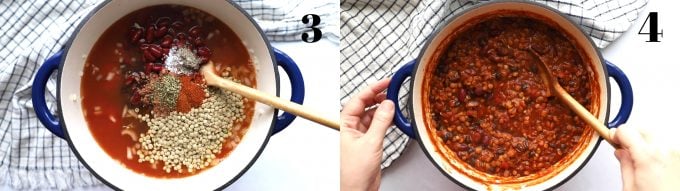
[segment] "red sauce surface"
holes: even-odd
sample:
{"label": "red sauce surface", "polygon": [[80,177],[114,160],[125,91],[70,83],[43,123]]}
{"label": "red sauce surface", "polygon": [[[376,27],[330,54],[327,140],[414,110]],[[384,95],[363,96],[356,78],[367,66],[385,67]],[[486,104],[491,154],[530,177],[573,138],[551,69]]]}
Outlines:
{"label": "red sauce surface", "polygon": [[[120,135],[124,125],[130,125],[132,130],[138,135],[149,130],[145,123],[130,117],[122,118],[123,109],[126,105],[130,108],[136,108],[130,101],[131,94],[125,84],[125,72],[132,71],[143,71],[145,67],[143,56],[135,44],[130,42],[128,32],[135,22],[143,26],[161,17],[168,17],[172,20],[188,21],[187,26],[200,25],[206,35],[205,46],[211,48],[213,55],[209,58],[217,65],[218,73],[223,72],[227,66],[232,68],[231,76],[240,81],[248,81],[248,86],[256,87],[255,71],[247,50],[235,33],[223,23],[214,18],[201,20],[193,18],[185,18],[183,14],[189,10],[211,16],[201,11],[191,8],[173,5],[160,5],[141,9],[130,14],[117,21],[100,36],[87,58],[81,81],[82,106],[89,129],[100,146],[109,156],[118,161],[124,166],[136,172],[154,177],[172,178],[188,176],[196,173],[179,173],[175,171],[168,173],[162,170],[162,163],[155,169],[147,162],[139,163],[135,154],[131,160],[127,158],[127,148],[133,146],[136,142],[126,135]],[[232,142],[238,142],[247,132],[253,113],[254,101],[245,99],[245,111],[246,117],[241,124],[232,129],[232,135],[224,140],[223,147],[216,160],[227,156],[235,146]],[[151,109],[142,107],[139,114],[148,114]]]}
{"label": "red sauce surface", "polygon": [[424,115],[433,140],[444,146],[452,157],[474,171],[476,175],[486,175],[498,178],[492,183],[503,183],[496,180],[516,180],[536,175],[551,173],[557,164],[570,160],[575,153],[580,153],[581,143],[589,139],[592,131],[583,121],[556,97],[548,95],[548,90],[541,81],[536,64],[540,64],[527,52],[533,50],[545,61],[550,71],[564,88],[580,103],[594,113],[598,112],[598,99],[599,86],[588,61],[565,33],[536,17],[517,13],[501,13],[477,19],[453,35],[436,60],[427,69],[422,99],[425,106]]}

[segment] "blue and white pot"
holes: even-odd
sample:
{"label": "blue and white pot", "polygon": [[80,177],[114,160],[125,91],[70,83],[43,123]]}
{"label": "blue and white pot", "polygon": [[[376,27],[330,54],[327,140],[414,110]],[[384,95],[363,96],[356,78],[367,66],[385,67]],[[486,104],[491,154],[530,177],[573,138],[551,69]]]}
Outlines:
{"label": "blue and white pot", "polygon": [[[181,0],[147,0],[143,1],[108,1],[100,4],[79,24],[65,48],[45,61],[37,73],[32,90],[33,105],[38,118],[51,132],[67,141],[70,147],[82,164],[86,167],[101,181],[114,189],[129,190],[213,190],[226,187],[239,178],[255,161],[263,150],[271,135],[281,131],[295,119],[294,115],[287,113],[278,116],[279,110],[257,102],[251,125],[237,147],[217,165],[189,177],[167,179],[148,177],[128,169],[112,158],[102,149],[91,134],[84,117],[80,101],[72,101],[69,96],[80,97],[81,78],[79,74],[86,62],[82,55],[89,55],[90,50],[103,32],[117,20],[132,12],[149,6],[165,4],[178,4],[196,8],[211,14],[231,28],[244,43],[248,49],[253,50],[250,54],[252,60],[256,60],[257,89],[272,95],[279,95],[279,76],[277,67],[281,66],[288,75],[291,85],[291,101],[302,104],[304,97],[304,84],[302,76],[295,62],[284,53],[271,47],[269,42],[257,23],[242,9],[233,2],[222,0],[189,1]],[[58,118],[49,112],[45,102],[45,87],[49,76],[58,70],[57,82]]]}
{"label": "blue and white pot", "polygon": [[[547,176],[524,182],[503,184],[486,183],[479,181],[479,177],[471,177],[460,170],[463,165],[457,160],[448,159],[438,152],[448,148],[429,135],[423,114],[422,92],[426,90],[424,83],[425,70],[429,64],[436,64],[440,50],[445,50],[448,44],[448,36],[461,29],[463,25],[481,16],[504,10],[517,11],[524,11],[540,15],[549,19],[574,38],[576,45],[582,49],[587,55],[599,85],[598,99],[595,103],[599,103],[599,113],[595,114],[602,123],[611,128],[616,127],[626,122],[632,109],[633,101],[633,94],[629,80],[619,68],[603,59],[598,49],[583,31],[567,17],[556,10],[536,3],[519,1],[501,1],[480,4],[461,13],[442,25],[432,34],[417,58],[400,68],[393,76],[387,92],[387,98],[399,104],[398,93],[401,86],[407,78],[411,79],[408,103],[410,122],[398,109],[395,114],[394,122],[405,134],[419,141],[421,147],[431,161],[444,175],[464,188],[476,190],[548,190],[553,189],[565,182],[573,176],[584,166],[594,153],[602,139],[595,133],[586,141],[576,155],[558,167]],[[622,102],[618,114],[609,122],[610,88],[609,77],[614,79],[618,83]]]}

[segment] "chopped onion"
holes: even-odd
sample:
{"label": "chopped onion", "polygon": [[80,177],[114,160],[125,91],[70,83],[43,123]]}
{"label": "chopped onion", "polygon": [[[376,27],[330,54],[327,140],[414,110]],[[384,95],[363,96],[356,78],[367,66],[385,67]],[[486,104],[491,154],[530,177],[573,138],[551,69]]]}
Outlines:
{"label": "chopped onion", "polygon": [[128,128],[129,129],[124,129],[121,131],[121,135],[126,135],[130,136],[133,141],[137,141],[138,139],[138,137],[136,133],[132,130]]}
{"label": "chopped onion", "polygon": [[121,114],[122,118],[127,117],[128,108],[126,104],[123,109],[122,116]]}
{"label": "chopped onion", "polygon": [[127,153],[126,151],[127,155],[126,156],[128,160],[132,160],[132,152],[130,147],[127,147],[126,149]]}
{"label": "chopped onion", "polygon": [[137,149],[133,147],[129,147],[133,155],[136,155],[137,153]]}

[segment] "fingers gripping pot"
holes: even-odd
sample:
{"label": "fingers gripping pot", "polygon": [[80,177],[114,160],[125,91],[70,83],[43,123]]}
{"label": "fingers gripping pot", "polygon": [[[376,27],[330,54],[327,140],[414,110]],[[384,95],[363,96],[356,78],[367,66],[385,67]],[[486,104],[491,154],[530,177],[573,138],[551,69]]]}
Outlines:
{"label": "fingers gripping pot", "polygon": [[[272,47],[257,23],[242,9],[232,2],[223,0],[197,1],[163,0],[150,0],[148,1],[111,1],[103,2],[89,13],[78,26],[63,50],[48,58],[37,72],[32,89],[32,100],[37,117],[52,133],[66,140],[82,164],[100,180],[114,189],[131,190],[212,190],[226,187],[235,181],[253,164],[265,147],[271,135],[281,131],[294,120],[295,116],[288,113],[279,114],[277,109],[258,103],[254,103],[254,112],[247,131],[229,154],[218,163],[193,175],[179,178],[156,178],[132,171],[107,154],[94,137],[84,115],[86,111],[81,105],[81,98],[82,71],[87,62],[84,55],[88,55],[99,38],[114,23],[127,15],[150,6],[167,5],[178,5],[194,8],[209,14],[230,28],[248,50],[250,58],[255,66],[254,78],[257,84],[257,90],[279,96],[279,65],[287,73],[291,84],[291,101],[302,104],[304,97],[304,83],[299,69],[293,60],[284,53]],[[57,70],[57,108],[58,116],[51,114],[45,103],[45,87],[49,78]]]}
{"label": "fingers gripping pot", "polygon": [[[577,140],[570,153],[562,153],[559,142],[542,142],[534,136],[541,133],[526,132],[526,129],[547,129],[556,133],[561,128],[577,129],[560,122],[541,123],[543,128],[532,127],[530,122],[517,126],[520,130],[499,130],[518,123],[509,120],[503,114],[489,118],[493,113],[482,108],[453,110],[433,110],[435,104],[443,104],[431,102],[434,96],[444,96],[450,107],[473,108],[483,106],[495,107],[487,110],[508,111],[512,114],[527,111],[529,106],[536,105],[536,112],[546,114],[561,110],[559,104],[540,91],[530,91],[541,82],[534,80],[513,78],[522,72],[531,73],[531,69],[500,67],[498,74],[489,75],[496,85],[506,85],[522,80],[529,85],[503,86],[493,88],[489,86],[460,88],[460,84],[451,83],[449,87],[431,87],[433,80],[458,80],[465,75],[471,79],[484,78],[483,74],[473,75],[485,68],[494,68],[479,63],[484,61],[463,61],[465,65],[450,65],[446,67],[437,67],[440,62],[457,62],[449,54],[461,57],[468,55],[477,56],[475,48],[450,50],[454,43],[464,43],[466,39],[476,39],[475,34],[488,32],[491,36],[496,32],[480,30],[474,26],[486,26],[494,18],[499,18],[501,26],[518,26],[517,22],[534,21],[544,24],[528,24],[528,26],[549,26],[569,40],[582,59],[590,86],[576,88],[585,91],[591,112],[610,128],[616,127],[626,122],[632,109],[633,97],[631,86],[627,78],[619,68],[603,59],[599,51],[585,33],[565,16],[551,8],[531,2],[502,1],[481,4],[463,12],[442,25],[430,37],[416,60],[407,63],[395,73],[388,88],[387,98],[399,104],[399,89],[407,78],[411,79],[407,102],[410,121],[397,109],[393,123],[409,136],[418,140],[429,159],[444,175],[465,188],[477,190],[542,190],[555,188],[565,182],[583,167],[598,147],[601,138],[588,127],[582,125],[578,135],[573,135],[573,140]],[[618,83],[622,102],[618,114],[609,122],[610,76]],[[515,53],[501,53],[516,60],[513,64],[526,62],[522,48],[537,48],[537,41],[520,46]],[[542,97],[537,100],[503,103],[510,101],[507,92],[513,92],[515,87],[523,95]],[[478,59],[489,59],[491,64],[507,62],[496,57],[500,52],[480,51]],[[547,151],[529,150],[538,148],[551,148],[563,157],[552,164],[541,166],[536,164],[553,158],[555,154]],[[515,157],[520,156],[529,158],[535,162],[508,164],[503,162],[508,156]],[[432,89],[452,88],[458,90],[448,95],[432,95]],[[445,79],[432,77],[435,72],[459,71]],[[551,50],[548,55],[564,55],[565,49]],[[538,145],[527,145],[527,139],[538,140]],[[432,121],[444,121],[453,126],[443,126]],[[544,106],[546,96],[553,108]],[[523,109],[511,108],[523,104],[529,105]],[[479,86],[484,80],[466,84]],[[462,118],[445,118],[441,116],[467,116]],[[501,131],[494,134],[478,134],[490,131]],[[474,41],[483,47],[488,42]],[[441,133],[443,128],[455,133]],[[569,114],[569,110],[562,110],[563,116]],[[488,121],[475,121],[475,116]],[[469,113],[451,113],[451,111],[465,111]],[[510,27],[499,33],[514,30]],[[517,80],[505,83],[502,79]],[[458,134],[454,132],[471,132],[468,134]],[[517,140],[524,144],[513,145]],[[549,120],[538,115],[537,119]],[[488,148],[497,149],[487,153]],[[476,116],[483,111],[485,116]],[[524,33],[533,34],[530,29]],[[503,74],[503,69],[511,72]],[[490,105],[498,102],[498,107]],[[483,123],[493,121],[492,125]],[[509,40],[518,40],[521,36]],[[498,149],[499,145],[507,147]],[[445,51],[459,51],[453,53]]]}

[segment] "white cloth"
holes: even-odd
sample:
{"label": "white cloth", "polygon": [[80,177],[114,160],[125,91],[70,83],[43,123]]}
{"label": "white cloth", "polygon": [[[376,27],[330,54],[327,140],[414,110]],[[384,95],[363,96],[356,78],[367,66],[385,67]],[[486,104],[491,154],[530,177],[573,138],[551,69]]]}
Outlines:
{"label": "white cloth", "polygon": [[[416,58],[425,41],[438,25],[458,13],[483,1],[465,0],[449,0],[445,1],[433,0],[414,1],[408,0],[374,1],[362,0],[342,0],[341,5],[341,80],[341,103],[343,104],[367,85],[380,79],[391,77],[393,73],[402,65]],[[535,2],[548,5],[566,14],[575,22],[580,25],[593,40],[598,47],[603,48],[616,39],[631,26],[647,3],[647,0],[535,0]],[[386,168],[399,156],[409,142],[409,138],[400,131],[393,127],[388,130],[384,144],[384,151],[382,167]],[[409,88],[404,84],[400,98],[402,107],[406,100],[405,92]]]}
{"label": "white cloth", "polygon": [[[100,0],[52,0],[48,1],[0,1],[0,178],[0,185],[7,185],[15,189],[65,189],[102,184],[83,167],[72,153],[66,142],[47,131],[37,119],[33,110],[31,100],[31,85],[35,73],[45,59],[61,49],[83,17],[99,4]],[[277,41],[299,41],[302,33],[310,31],[307,26],[301,23],[302,16],[311,13],[321,16],[322,22],[319,26],[326,37],[338,39],[337,22],[327,22],[338,19],[339,4],[331,1],[295,0],[284,3],[273,0],[238,0],[237,3],[253,16],[263,29],[270,40]],[[54,77],[47,84],[46,100],[53,113],[56,109],[56,81]]]}

